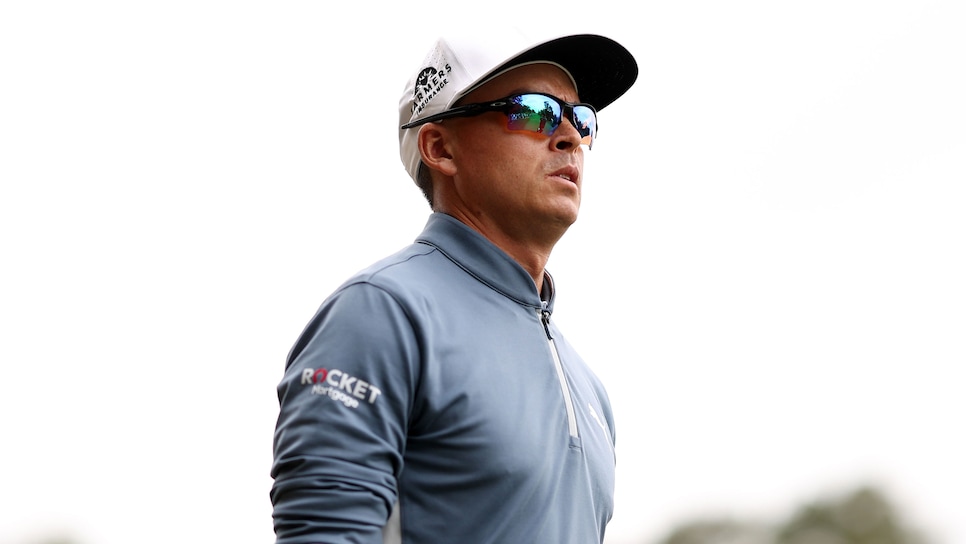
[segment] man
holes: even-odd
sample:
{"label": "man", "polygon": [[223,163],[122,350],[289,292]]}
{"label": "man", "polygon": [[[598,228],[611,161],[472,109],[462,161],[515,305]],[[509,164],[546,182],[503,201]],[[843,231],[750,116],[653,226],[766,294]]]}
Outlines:
{"label": "man", "polygon": [[325,301],[292,349],[278,393],[281,407],[275,438],[272,496],[277,543],[440,543],[575,544],[600,543],[612,513],[614,478],[614,423],[605,389],[551,321],[556,288],[544,268],[554,245],[577,218],[583,176],[583,148],[591,146],[596,135],[596,112],[625,93],[637,77],[637,65],[627,49],[602,36],[576,35],[524,46],[504,40],[486,46],[452,38],[440,40],[410,81],[400,105],[400,155],[410,175],[422,189],[434,212],[414,244],[352,277]]}

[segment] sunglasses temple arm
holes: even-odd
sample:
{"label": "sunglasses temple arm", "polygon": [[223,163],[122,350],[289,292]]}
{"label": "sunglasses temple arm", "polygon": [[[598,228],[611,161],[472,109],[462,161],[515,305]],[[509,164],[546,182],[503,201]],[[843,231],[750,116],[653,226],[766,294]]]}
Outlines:
{"label": "sunglasses temple arm", "polygon": [[472,104],[451,109],[403,125],[399,128],[405,129],[412,128],[428,123],[456,117],[467,117],[481,114],[489,109],[479,104]]}

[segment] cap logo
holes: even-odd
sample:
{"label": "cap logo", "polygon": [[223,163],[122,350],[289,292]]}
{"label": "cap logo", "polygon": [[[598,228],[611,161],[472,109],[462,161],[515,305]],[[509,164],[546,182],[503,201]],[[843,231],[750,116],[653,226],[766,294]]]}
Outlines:
{"label": "cap logo", "polygon": [[418,75],[415,82],[412,111],[417,114],[422,112],[428,104],[449,82],[447,76],[452,70],[451,66],[447,63],[439,70],[431,66],[424,68]]}

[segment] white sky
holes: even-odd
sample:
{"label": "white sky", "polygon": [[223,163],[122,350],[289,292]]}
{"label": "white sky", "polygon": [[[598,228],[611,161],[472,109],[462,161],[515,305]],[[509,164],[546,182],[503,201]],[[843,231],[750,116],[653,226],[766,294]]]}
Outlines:
{"label": "white sky", "polygon": [[394,111],[405,80],[446,25],[529,21],[547,26],[535,36],[587,30],[615,37],[636,54],[642,71],[637,86],[601,114],[601,134],[588,160],[582,218],[558,247],[550,266],[559,287],[556,321],[608,385],[618,418],[618,505],[608,544],[643,544],[697,514],[780,517],[802,501],[867,482],[879,484],[941,544],[966,543],[962,368],[966,360],[966,188],[966,7],[956,0],[772,2],[643,2],[633,10],[608,1],[440,9],[452,2],[328,7],[324,2],[5,2],[0,9],[0,331],[0,544],[15,544],[60,530],[91,544],[272,541],[269,475],[277,384],[288,348],[323,298],[349,274],[414,239],[429,212],[398,161]]}

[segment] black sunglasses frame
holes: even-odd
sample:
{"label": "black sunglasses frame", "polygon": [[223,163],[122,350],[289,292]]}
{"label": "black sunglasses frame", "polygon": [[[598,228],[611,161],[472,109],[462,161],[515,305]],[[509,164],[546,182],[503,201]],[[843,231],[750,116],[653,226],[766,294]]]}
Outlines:
{"label": "black sunglasses frame", "polygon": [[519,93],[489,102],[469,104],[457,107],[402,125],[401,129],[413,128],[427,123],[434,122],[450,118],[475,116],[492,111],[499,111],[508,115],[515,104],[513,99],[529,95],[535,95],[547,98],[556,102],[561,109],[560,124],[565,117],[579,130],[578,123],[575,117],[574,108],[580,106],[589,108],[594,114],[595,127],[594,138],[599,130],[599,125],[597,121],[597,110],[589,103],[570,103],[552,95],[534,92]]}

